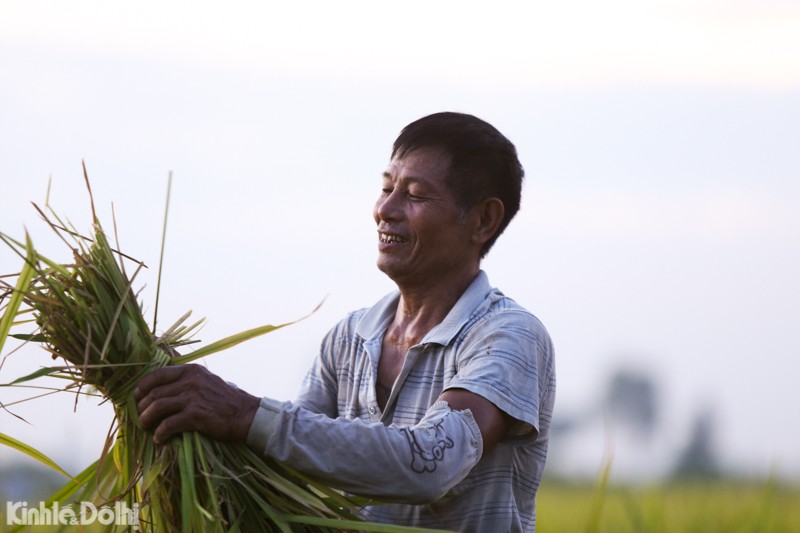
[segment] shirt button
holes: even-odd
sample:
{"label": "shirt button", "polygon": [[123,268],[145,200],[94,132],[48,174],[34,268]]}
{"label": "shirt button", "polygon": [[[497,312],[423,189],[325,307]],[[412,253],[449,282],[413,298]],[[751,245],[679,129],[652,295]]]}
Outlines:
{"label": "shirt button", "polygon": [[374,415],[376,412],[376,407],[374,406],[370,406],[369,409],[370,414]]}

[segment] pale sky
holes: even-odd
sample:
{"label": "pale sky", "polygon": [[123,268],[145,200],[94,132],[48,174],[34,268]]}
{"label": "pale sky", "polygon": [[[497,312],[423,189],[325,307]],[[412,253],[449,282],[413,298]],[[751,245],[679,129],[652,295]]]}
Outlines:
{"label": "pale sky", "polygon": [[[349,310],[370,305],[393,286],[375,267],[375,234],[370,212],[394,137],[407,122],[441,109],[470,112],[493,123],[516,144],[527,172],[522,211],[484,263],[490,281],[542,319],[556,343],[559,388],[556,413],[572,414],[596,403],[609,373],[623,363],[643,368],[658,377],[666,427],[653,448],[666,458],[682,447],[694,416],[705,406],[715,412],[721,460],[730,468],[766,476],[773,468],[800,479],[800,426],[796,423],[798,352],[794,336],[800,317],[798,202],[800,189],[800,3],[785,1],[551,2],[406,2],[399,8],[376,2],[136,2],[0,2],[0,177],[3,202],[0,231],[20,237],[24,224],[54,259],[68,260],[36,219],[29,201],[43,202],[52,175],[51,206],[84,229],[90,218],[79,165],[85,159],[101,215],[109,227],[113,201],[123,249],[150,264],[143,299],[152,310],[167,173],[175,173],[160,317],[163,326],[189,309],[210,320],[200,336],[206,342],[246,328],[301,317],[327,295],[323,309],[306,321],[207,360],[210,369],[254,393],[290,400],[324,333]],[[35,445],[75,470],[98,456],[109,420],[107,407],[81,401],[74,415],[72,398],[62,395],[14,407],[32,426],[0,412],[0,431]],[[606,441],[600,431],[583,445],[550,450],[554,465],[568,463],[595,473]],[[50,362],[41,351],[15,353],[0,371],[1,383]],[[0,250],[0,274],[19,270],[18,259]],[[620,473],[625,472],[626,442],[620,437],[616,451]],[[6,403],[19,392],[0,388],[0,401]],[[18,457],[0,450],[0,465]]]}

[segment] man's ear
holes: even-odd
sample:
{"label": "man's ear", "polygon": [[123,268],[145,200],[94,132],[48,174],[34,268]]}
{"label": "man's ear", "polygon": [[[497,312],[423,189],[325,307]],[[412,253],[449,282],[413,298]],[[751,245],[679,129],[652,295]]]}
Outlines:
{"label": "man's ear", "polygon": [[478,218],[473,235],[474,241],[482,246],[496,234],[502,222],[504,215],[504,205],[500,199],[495,197],[491,197],[484,200],[475,207]]}

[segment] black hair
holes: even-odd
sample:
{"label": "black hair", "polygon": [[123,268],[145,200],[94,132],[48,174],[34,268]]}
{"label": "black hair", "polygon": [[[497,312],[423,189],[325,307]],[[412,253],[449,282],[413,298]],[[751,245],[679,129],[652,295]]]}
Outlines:
{"label": "black hair", "polygon": [[518,159],[516,147],[492,125],[472,115],[453,112],[441,112],[421,118],[407,125],[394,142],[391,156],[400,158],[418,148],[439,148],[451,158],[446,182],[460,208],[465,211],[487,198],[496,197],[502,201],[504,208],[504,217],[497,231],[483,246],[480,256],[484,257],[519,209],[524,171]]}

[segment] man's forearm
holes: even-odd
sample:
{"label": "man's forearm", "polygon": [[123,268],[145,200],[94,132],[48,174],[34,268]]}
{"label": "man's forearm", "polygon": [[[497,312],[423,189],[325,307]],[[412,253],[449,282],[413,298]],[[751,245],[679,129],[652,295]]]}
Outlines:
{"label": "man's forearm", "polygon": [[480,432],[470,411],[452,411],[446,402],[438,402],[431,407],[425,417],[415,426],[385,426],[379,423],[367,423],[360,420],[333,419],[284,402],[262,399],[249,433],[247,441],[250,446],[295,468],[316,477],[332,486],[358,495],[399,502],[422,503],[436,500],[466,476],[482,455],[482,442]]}

